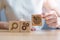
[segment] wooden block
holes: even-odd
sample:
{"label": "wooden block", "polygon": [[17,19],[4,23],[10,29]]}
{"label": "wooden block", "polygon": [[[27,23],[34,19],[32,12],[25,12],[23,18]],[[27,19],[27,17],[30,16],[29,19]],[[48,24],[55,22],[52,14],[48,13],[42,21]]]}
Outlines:
{"label": "wooden block", "polygon": [[29,28],[31,28],[30,21],[21,21],[21,27],[20,28],[21,32],[30,32],[31,29]]}
{"label": "wooden block", "polygon": [[40,14],[38,15],[32,15],[32,26],[41,26],[42,24],[42,18]]}
{"label": "wooden block", "polygon": [[10,21],[9,24],[9,31],[12,32],[19,32],[19,28],[20,26],[19,21]]}

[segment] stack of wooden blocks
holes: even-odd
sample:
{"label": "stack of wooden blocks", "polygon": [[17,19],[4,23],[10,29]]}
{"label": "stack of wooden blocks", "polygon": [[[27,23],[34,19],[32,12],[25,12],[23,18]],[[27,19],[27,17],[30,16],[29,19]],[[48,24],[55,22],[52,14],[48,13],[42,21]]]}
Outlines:
{"label": "stack of wooden blocks", "polygon": [[30,32],[30,26],[31,28],[30,21],[10,21],[9,24],[9,31],[14,32]]}
{"label": "stack of wooden blocks", "polygon": [[31,27],[34,26],[41,26],[42,24],[42,20],[41,15],[32,15],[32,21],[9,21],[9,31],[12,32],[30,32],[31,31]]}

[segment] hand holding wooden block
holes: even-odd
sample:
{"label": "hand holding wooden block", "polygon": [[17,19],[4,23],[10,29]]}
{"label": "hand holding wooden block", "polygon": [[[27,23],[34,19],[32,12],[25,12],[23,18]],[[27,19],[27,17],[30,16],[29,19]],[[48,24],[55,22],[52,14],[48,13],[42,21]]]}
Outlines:
{"label": "hand holding wooden block", "polygon": [[32,26],[41,26],[42,24],[42,19],[41,15],[32,15]]}
{"label": "hand holding wooden block", "polygon": [[30,21],[21,21],[21,27],[20,28],[21,32],[30,32],[31,29],[30,28],[31,26]]}
{"label": "hand holding wooden block", "polygon": [[14,32],[19,32],[19,26],[20,28],[19,23],[19,21],[10,21],[9,24],[9,31]]}

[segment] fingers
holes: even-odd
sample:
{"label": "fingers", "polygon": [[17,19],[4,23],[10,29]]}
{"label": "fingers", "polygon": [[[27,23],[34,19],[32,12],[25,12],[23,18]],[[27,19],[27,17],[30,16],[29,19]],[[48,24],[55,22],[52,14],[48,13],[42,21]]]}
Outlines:
{"label": "fingers", "polygon": [[54,18],[52,19],[46,20],[47,25],[48,24],[55,23],[57,22],[56,18]]}
{"label": "fingers", "polygon": [[41,17],[44,18],[45,18],[45,14],[41,14]]}
{"label": "fingers", "polygon": [[52,27],[56,28],[57,23],[55,22],[50,23],[52,24],[47,24],[48,26],[54,28]]}
{"label": "fingers", "polygon": [[45,16],[46,22],[49,27],[56,27],[57,23],[57,18],[55,14],[50,14]]}
{"label": "fingers", "polygon": [[48,14],[50,15],[45,15],[45,19],[48,20],[53,19],[57,19],[56,15],[54,14]]}

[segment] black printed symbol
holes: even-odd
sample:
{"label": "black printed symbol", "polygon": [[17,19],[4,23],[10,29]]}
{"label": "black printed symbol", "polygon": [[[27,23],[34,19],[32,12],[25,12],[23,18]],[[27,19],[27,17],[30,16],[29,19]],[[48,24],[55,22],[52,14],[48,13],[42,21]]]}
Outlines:
{"label": "black printed symbol", "polygon": [[40,24],[41,20],[41,17],[37,16],[33,16],[33,20],[34,24]]}
{"label": "black printed symbol", "polygon": [[18,24],[17,23],[13,23],[12,26],[11,30],[16,29],[18,28]]}
{"label": "black printed symbol", "polygon": [[24,21],[22,28],[22,30],[26,30],[29,25],[29,23],[25,23]]}
{"label": "black printed symbol", "polygon": [[29,25],[29,23],[26,23],[27,28]]}
{"label": "black printed symbol", "polygon": [[26,26],[22,26],[22,29],[25,30],[26,30]]}

